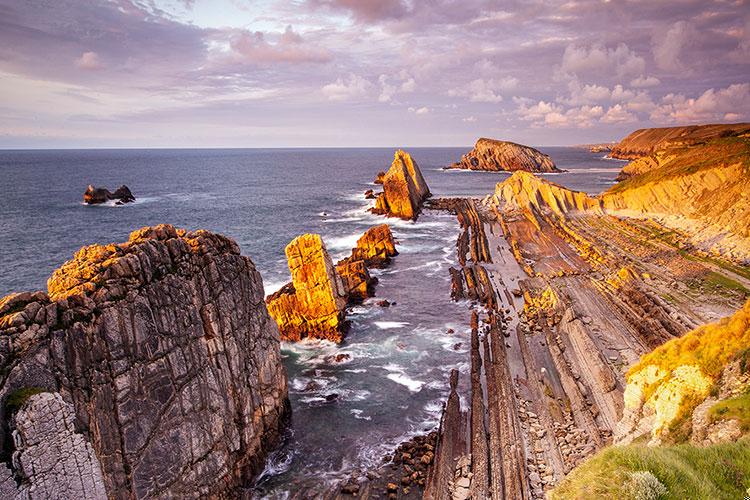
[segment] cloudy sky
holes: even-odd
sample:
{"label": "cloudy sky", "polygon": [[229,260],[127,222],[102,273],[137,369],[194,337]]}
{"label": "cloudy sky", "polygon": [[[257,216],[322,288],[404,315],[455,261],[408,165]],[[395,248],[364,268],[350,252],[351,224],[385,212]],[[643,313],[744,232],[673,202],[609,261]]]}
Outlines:
{"label": "cloudy sky", "polygon": [[750,0],[581,0],[563,1],[411,0],[0,0],[0,147],[274,147],[297,146],[413,146],[468,145],[481,135],[540,145],[565,145],[618,139],[634,129],[647,126],[750,120]]}

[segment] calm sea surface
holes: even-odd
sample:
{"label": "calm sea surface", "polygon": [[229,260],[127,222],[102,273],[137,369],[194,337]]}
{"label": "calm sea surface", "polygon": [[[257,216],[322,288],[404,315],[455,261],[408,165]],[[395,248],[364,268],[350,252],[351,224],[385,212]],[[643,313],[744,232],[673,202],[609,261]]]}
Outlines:
{"label": "calm sea surface", "polygon": [[[273,292],[289,279],[284,253],[285,244],[303,232],[320,232],[335,260],[347,254],[365,229],[385,220],[367,213],[363,195],[377,172],[390,166],[394,149],[88,150],[0,151],[0,296],[16,291],[46,289],[46,279],[82,245],[125,241],[131,230],[164,222],[188,229],[207,229],[233,237],[262,273],[267,293]],[[377,464],[384,453],[406,437],[433,427],[438,421],[450,369],[468,370],[468,304],[450,302],[448,267],[455,264],[455,242],[458,226],[453,217],[428,211],[416,223],[388,220],[399,243],[400,254],[389,268],[378,272],[377,296],[397,303],[396,307],[380,308],[371,300],[349,312],[353,327],[342,347],[323,342],[283,346],[290,387],[293,418],[286,444],[272,456],[256,490],[257,495],[279,499],[303,488],[309,496],[352,469]],[[470,148],[410,148],[435,196],[484,196],[509,174],[440,170]],[[596,193],[610,186],[622,165],[581,148],[540,148],[569,173],[544,175],[548,179],[571,188]],[[127,206],[83,206],[81,196],[88,183],[112,189],[126,183],[138,199]],[[334,354],[347,353],[351,358],[340,364],[331,359]],[[334,402],[325,401],[332,393],[338,395]]]}

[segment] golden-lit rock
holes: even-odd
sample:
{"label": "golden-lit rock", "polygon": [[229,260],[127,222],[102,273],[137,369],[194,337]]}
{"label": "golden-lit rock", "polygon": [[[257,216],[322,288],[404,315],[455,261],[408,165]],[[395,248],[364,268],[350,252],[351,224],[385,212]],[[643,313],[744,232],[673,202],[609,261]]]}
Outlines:
{"label": "golden-lit rock", "polygon": [[316,234],[303,234],[288,244],[285,250],[291,275],[293,280],[277,292],[269,296],[266,301],[270,315],[276,320],[283,340],[298,341],[306,337],[325,339],[340,343],[343,339],[344,321],[344,311],[347,301],[347,290],[330,257],[320,236]]}
{"label": "golden-lit rock", "polygon": [[351,258],[355,260],[363,260],[368,267],[382,267],[388,264],[393,256],[397,256],[396,244],[389,226],[385,223],[369,228],[357,242],[357,246],[353,249]]}
{"label": "golden-lit rock", "polygon": [[416,220],[425,199],[430,196],[430,191],[417,164],[408,153],[398,149],[394,155],[394,160],[389,170],[382,179],[383,191],[376,196],[376,204],[372,211],[373,213],[397,217],[407,220]]}
{"label": "golden-lit rock", "polygon": [[473,149],[462,157],[461,161],[454,164],[448,168],[489,171],[516,171],[539,172],[560,172],[550,157],[531,147],[510,142],[484,138],[480,138],[476,143]]}
{"label": "golden-lit rock", "polygon": [[531,173],[523,171],[518,171],[504,181],[497,184],[493,200],[495,206],[506,208],[524,209],[538,211],[550,211],[560,216],[576,211],[592,211],[598,213],[602,213],[600,201],[589,196],[585,193],[571,190],[540,178]]}
{"label": "golden-lit rock", "polygon": [[342,280],[348,295],[348,301],[351,303],[358,303],[369,297],[373,296],[376,279],[370,276],[368,268],[365,261],[356,259],[350,257],[339,261],[336,265],[336,269]]}

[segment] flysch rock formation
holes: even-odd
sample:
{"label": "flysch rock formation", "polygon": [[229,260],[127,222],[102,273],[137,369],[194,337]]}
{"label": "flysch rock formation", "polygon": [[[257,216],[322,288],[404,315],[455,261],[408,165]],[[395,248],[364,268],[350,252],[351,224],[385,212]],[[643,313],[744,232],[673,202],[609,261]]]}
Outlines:
{"label": "flysch rock formation", "polygon": [[12,456],[5,469],[0,488],[19,487],[3,497],[42,498],[65,496],[80,498],[168,498],[229,497],[263,467],[267,452],[277,443],[289,410],[286,377],[281,361],[279,333],[264,304],[262,279],[250,258],[242,256],[236,243],[228,238],[202,230],[187,232],[165,224],[134,231],[126,243],[88,246],[81,249],[48,280],[48,292],[12,294],[0,300],[0,373],[2,457]]}
{"label": "flysch rock formation", "polygon": [[740,136],[750,134],[750,123],[738,123],[736,124],[715,124],[641,129],[634,131],[613,147],[609,155],[613,158],[632,160],[641,157],[650,155],[658,151],[676,147],[682,147],[696,145],[713,138],[724,136]]}
{"label": "flysch rock formation", "polygon": [[[611,443],[624,409],[627,370],[646,353],[700,326],[733,313],[747,300],[750,278],[731,262],[710,257],[691,246],[681,234],[657,237],[668,229],[648,218],[633,218],[609,213],[603,199],[568,190],[525,172],[518,172],[498,185],[494,194],[482,200],[431,200],[429,207],[454,212],[463,226],[457,244],[459,266],[451,270],[452,294],[457,300],[467,300],[472,311],[471,398],[463,423],[452,428],[470,428],[468,441],[442,433],[437,443],[452,442],[451,455],[458,458],[454,468],[443,467],[438,484],[448,485],[447,499],[466,498],[465,484],[475,497],[540,499],[571,470],[601,448]],[[707,434],[713,436],[720,431],[708,429]]]}
{"label": "flysch rock formation", "polygon": [[105,188],[97,188],[92,185],[88,185],[83,197],[84,204],[100,204],[112,200],[117,200],[116,204],[122,204],[132,202],[136,199],[128,187],[123,185],[118,188],[113,192],[111,192]]}
{"label": "flysch rock formation", "polygon": [[341,260],[334,266],[321,237],[316,234],[305,234],[294,239],[285,249],[292,281],[266,298],[269,312],[277,323],[283,340],[295,342],[307,338],[317,338],[341,342],[346,329],[345,312],[347,304],[360,302],[373,295],[376,279],[370,276],[369,268],[385,267],[396,254],[395,241],[388,225],[382,224],[368,229],[358,241],[350,256]]}
{"label": "flysch rock formation", "polygon": [[[382,178],[383,192],[376,195],[375,206],[370,210],[376,214],[398,217],[407,220],[416,220],[424,202],[430,195],[429,189],[416,162],[407,152],[398,149],[394,155],[394,161],[389,169]],[[376,183],[381,179],[379,174]]]}
{"label": "flysch rock formation", "polygon": [[554,172],[560,172],[550,157],[531,147],[511,142],[485,138],[479,138],[470,152],[464,155],[460,161],[447,168],[489,171],[501,171]]}

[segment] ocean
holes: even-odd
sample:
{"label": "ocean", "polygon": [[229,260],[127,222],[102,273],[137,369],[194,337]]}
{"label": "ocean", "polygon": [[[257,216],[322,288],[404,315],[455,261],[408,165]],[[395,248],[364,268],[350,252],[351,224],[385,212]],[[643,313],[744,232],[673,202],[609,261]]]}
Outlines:
{"label": "ocean", "polygon": [[[393,148],[364,149],[57,150],[0,151],[0,297],[12,292],[46,289],[46,279],[82,245],[126,241],[131,230],[164,222],[188,229],[206,229],[233,237],[261,272],[267,294],[290,280],[283,249],[297,235],[310,232],[321,234],[334,260],[347,255],[365,229],[385,221],[391,224],[400,252],[390,267],[372,273],[380,277],[375,297],[350,310],[352,326],[341,347],[325,341],[282,345],[289,380],[292,420],[284,445],[272,455],[253,492],[259,497],[286,498],[299,490],[314,495],[353,470],[377,465],[385,454],[404,439],[436,426],[447,390],[448,373],[455,367],[465,374],[469,367],[468,302],[450,302],[449,266],[456,265],[455,243],[459,228],[454,216],[426,210],[416,223],[377,217],[365,211],[371,202],[362,196],[379,170],[387,170],[393,156]],[[434,196],[486,196],[509,174],[441,170],[471,148],[410,148]],[[610,187],[623,164],[582,148],[540,148],[568,173],[543,175],[555,183],[594,194]],[[85,206],[81,197],[88,183],[113,189],[124,183],[138,199],[129,205]],[[382,298],[397,303],[386,309],[375,304]],[[348,358],[336,363],[335,354],[348,354]]]}

